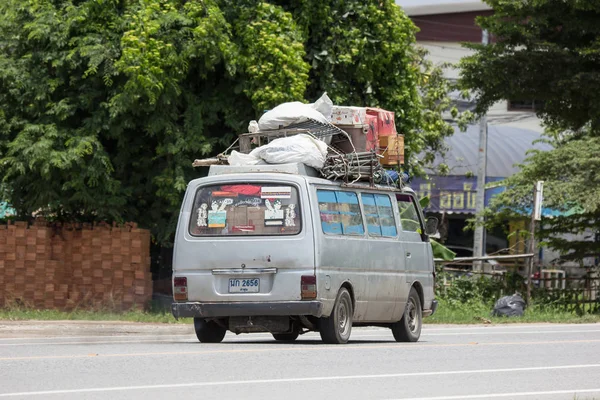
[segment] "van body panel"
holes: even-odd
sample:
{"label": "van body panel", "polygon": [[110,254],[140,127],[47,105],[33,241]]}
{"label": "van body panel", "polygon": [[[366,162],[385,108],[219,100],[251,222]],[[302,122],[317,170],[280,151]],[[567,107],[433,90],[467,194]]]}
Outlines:
{"label": "van body panel", "polygon": [[[207,318],[257,316],[299,316],[326,317],[330,315],[340,288],[344,285],[348,286],[354,303],[354,321],[363,324],[387,324],[399,321],[403,316],[410,288],[418,282],[423,288],[423,308],[426,315],[434,306],[433,275],[434,269],[432,249],[427,238],[416,232],[404,231],[401,226],[400,211],[394,195],[401,193],[414,194],[409,188],[403,191],[354,185],[347,185],[310,176],[297,175],[292,173],[250,172],[213,175],[190,182],[181,208],[174,245],[173,277],[187,277],[187,301],[175,302],[172,307],[174,316],[193,316]],[[299,217],[302,226],[297,234],[267,235],[195,235],[190,232],[197,191],[213,184],[267,184],[288,185],[297,189]],[[317,190],[344,191],[355,193],[358,199],[364,232],[355,234],[339,234],[325,233]],[[389,196],[397,235],[369,235],[369,226],[362,197],[363,193]],[[231,293],[230,279],[261,279],[255,292]],[[316,276],[316,299],[302,299],[301,280],[304,275]],[[417,205],[422,225],[424,221],[422,211]]]}
{"label": "van body panel", "polygon": [[[185,276],[188,280],[188,301],[212,302],[217,301],[277,301],[300,300],[300,276],[314,274],[314,245],[312,224],[310,212],[304,211],[310,209],[305,180],[298,176],[277,174],[239,174],[204,178],[192,181],[188,187],[185,204],[181,212],[176,237],[176,247],[173,267],[175,276]],[[296,187],[300,198],[299,213],[303,224],[299,233],[294,235],[246,236],[193,236],[188,229],[191,219],[195,193],[200,188],[214,184],[239,183],[259,183],[275,182]],[[261,279],[257,293],[229,293],[229,279],[245,279],[250,277]]]}
{"label": "van body panel", "polygon": [[[351,285],[355,303],[354,318],[355,322],[389,322],[394,319],[399,320],[404,309],[405,302],[398,300],[404,297],[406,291],[403,285],[404,275],[403,245],[399,238],[369,237],[367,228],[363,235],[334,235],[325,233],[321,228],[319,207],[313,207],[313,219],[315,223],[316,252],[317,258],[316,262],[317,276],[325,278],[331,284],[318,284],[318,293],[326,292],[330,304],[324,305],[324,313],[330,311],[340,286],[347,282]],[[359,200],[361,193],[373,193],[373,190],[361,190],[341,188],[336,185],[321,185],[313,185],[311,192],[311,201],[318,206],[317,190],[326,190],[351,191],[357,193]],[[397,206],[394,210],[394,217],[398,220]],[[360,200],[362,215],[364,215],[364,208]]]}

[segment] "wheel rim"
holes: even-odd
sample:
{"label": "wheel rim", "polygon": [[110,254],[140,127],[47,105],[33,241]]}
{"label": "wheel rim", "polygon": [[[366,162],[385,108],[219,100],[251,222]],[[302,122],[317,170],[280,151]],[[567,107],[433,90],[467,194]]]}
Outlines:
{"label": "wheel rim", "polygon": [[417,331],[418,327],[418,316],[416,304],[415,304],[413,299],[411,298],[410,297],[407,307],[408,326],[411,332],[414,333]]}
{"label": "wheel rim", "polygon": [[342,298],[338,305],[336,315],[337,313],[337,321],[338,331],[341,337],[346,337],[349,333],[351,325],[349,309],[349,304],[346,298]]}

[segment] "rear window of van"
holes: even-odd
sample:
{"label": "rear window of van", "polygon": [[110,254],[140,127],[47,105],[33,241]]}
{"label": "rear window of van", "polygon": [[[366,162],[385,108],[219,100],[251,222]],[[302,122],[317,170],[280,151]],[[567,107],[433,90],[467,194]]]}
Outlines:
{"label": "rear window of van", "polygon": [[194,236],[239,236],[262,235],[293,235],[299,233],[301,229],[301,220],[298,191],[294,186],[282,184],[250,183],[229,183],[224,185],[214,185],[201,187],[197,190],[194,201],[191,220],[189,226],[189,233]]}

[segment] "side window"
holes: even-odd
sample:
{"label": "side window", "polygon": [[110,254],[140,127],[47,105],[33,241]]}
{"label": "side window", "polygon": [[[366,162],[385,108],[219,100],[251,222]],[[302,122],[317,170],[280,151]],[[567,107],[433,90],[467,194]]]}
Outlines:
{"label": "side window", "polygon": [[417,210],[413,198],[409,195],[400,194],[396,195],[401,219],[400,223],[403,231],[406,231],[422,233],[423,231]]}
{"label": "side window", "polygon": [[327,234],[342,235],[364,235],[364,228],[357,195],[355,192],[323,190],[317,190],[317,195],[319,206],[320,216],[323,232]]}
{"label": "side window", "polygon": [[394,237],[397,235],[397,231],[391,201],[389,196],[381,194],[374,194],[362,193],[361,197],[363,204],[367,225],[369,235],[374,236]]}

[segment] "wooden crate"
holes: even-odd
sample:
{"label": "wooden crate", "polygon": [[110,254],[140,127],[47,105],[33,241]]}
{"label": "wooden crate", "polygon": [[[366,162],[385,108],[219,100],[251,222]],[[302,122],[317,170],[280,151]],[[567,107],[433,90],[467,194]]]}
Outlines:
{"label": "wooden crate", "polygon": [[392,136],[379,136],[379,153],[384,157],[379,161],[383,166],[387,166],[404,165],[404,135],[394,135]]}

